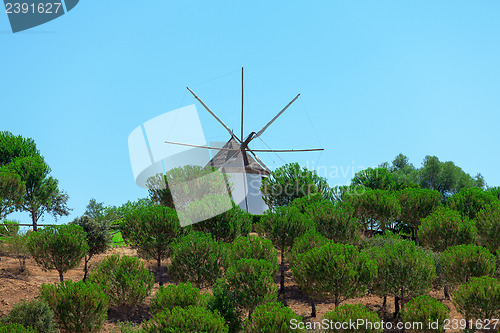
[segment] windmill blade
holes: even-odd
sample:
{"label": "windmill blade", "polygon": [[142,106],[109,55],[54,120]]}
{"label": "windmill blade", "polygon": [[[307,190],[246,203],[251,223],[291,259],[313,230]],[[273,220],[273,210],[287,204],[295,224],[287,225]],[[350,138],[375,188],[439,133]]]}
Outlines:
{"label": "windmill blade", "polygon": [[237,151],[236,149],[220,148],[205,146],[197,145],[182,143],[175,142],[165,141],[165,143],[191,147],[197,148],[201,148],[217,150],[228,151]]}
{"label": "windmill blade", "polygon": [[258,132],[257,133],[255,137],[259,137],[272,123],[288,109],[291,105],[293,103],[297,100],[300,95],[299,93],[293,100],[289,103],[268,123]]}
{"label": "windmill blade", "polygon": [[244,111],[243,113],[244,109],[244,69],[242,66],[241,75],[241,98],[241,141],[245,140],[244,139],[243,137],[244,135]]}
{"label": "windmill blade", "polygon": [[274,149],[260,150],[252,149],[253,152],[270,152],[277,153],[296,152],[305,152],[318,151],[322,151],[325,149],[319,148],[315,148],[313,149]]}
{"label": "windmill blade", "polygon": [[214,118],[228,131],[230,135],[236,139],[239,143],[241,143],[240,139],[236,137],[229,127],[224,123],[223,123],[221,119],[217,117],[213,111],[193,92],[188,86],[187,88],[191,94],[195,97],[195,99],[199,101],[201,104]]}

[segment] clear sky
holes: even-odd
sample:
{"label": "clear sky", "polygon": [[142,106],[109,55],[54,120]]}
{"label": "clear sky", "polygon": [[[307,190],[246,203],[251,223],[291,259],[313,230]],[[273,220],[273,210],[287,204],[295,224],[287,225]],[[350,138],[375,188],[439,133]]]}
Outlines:
{"label": "clear sky", "polygon": [[[327,176],[331,185],[346,184],[356,170],[391,160],[399,153],[405,153],[416,166],[420,166],[425,155],[435,155],[444,161],[453,161],[471,175],[481,172],[490,186],[500,185],[498,144],[500,113],[500,2],[491,0],[479,1],[448,0],[436,1],[167,1],[113,1],[83,0],[71,12],[49,23],[12,35],[6,13],[0,12],[0,129],[33,138],[52,169],[52,174],[70,197],[71,216],[60,220],[66,222],[81,214],[91,197],[112,206],[147,196],[147,192],[134,184],[128,153],[127,138],[131,131],[144,122],[167,111],[195,103],[184,87],[189,86],[232,128],[239,134],[240,108],[240,69],[245,66],[245,131],[257,131],[300,91],[302,97],[261,137],[271,148],[325,148],[324,153],[260,154],[271,170],[293,160],[311,168],[321,167],[320,175]],[[196,104],[208,141],[226,141],[227,132]],[[28,223],[28,213],[14,215]],[[266,148],[262,142],[255,142],[252,148]]]}

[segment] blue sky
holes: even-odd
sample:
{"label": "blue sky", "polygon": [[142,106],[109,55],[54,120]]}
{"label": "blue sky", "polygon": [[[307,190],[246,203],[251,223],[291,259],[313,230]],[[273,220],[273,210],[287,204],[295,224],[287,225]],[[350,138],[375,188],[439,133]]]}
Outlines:
{"label": "blue sky", "polygon": [[[392,160],[399,153],[404,153],[419,167],[425,155],[435,155],[445,161],[451,160],[472,175],[481,172],[490,186],[500,185],[498,148],[500,109],[500,4],[496,1],[274,1],[131,1],[121,2],[84,0],[69,13],[53,21],[25,32],[11,34],[6,13],[0,13],[0,61],[2,68],[0,83],[0,129],[34,138],[63,189],[69,194],[72,216],[60,220],[66,222],[82,213],[91,197],[112,206],[147,196],[147,192],[135,185],[129,161],[127,137],[134,128],[157,115],[195,102],[184,87],[189,86],[232,128],[239,133],[240,87],[240,68],[245,66],[245,128],[257,131],[300,91],[302,97],[261,137],[271,148],[326,148],[323,153],[260,155],[271,169],[293,160],[312,168],[319,166],[331,185],[348,183],[354,170]],[[224,129],[196,104],[208,141],[223,141],[229,139]],[[30,221],[26,212],[12,216],[24,221]],[[254,148],[266,148],[261,142],[255,142]]]}

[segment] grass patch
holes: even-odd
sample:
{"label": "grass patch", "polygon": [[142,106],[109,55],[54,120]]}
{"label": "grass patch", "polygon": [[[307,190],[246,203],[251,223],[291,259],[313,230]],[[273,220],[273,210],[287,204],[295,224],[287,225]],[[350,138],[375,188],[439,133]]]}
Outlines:
{"label": "grass patch", "polygon": [[111,244],[112,242],[112,247],[123,247],[127,245],[123,239],[121,232],[118,232],[112,235],[112,239]]}

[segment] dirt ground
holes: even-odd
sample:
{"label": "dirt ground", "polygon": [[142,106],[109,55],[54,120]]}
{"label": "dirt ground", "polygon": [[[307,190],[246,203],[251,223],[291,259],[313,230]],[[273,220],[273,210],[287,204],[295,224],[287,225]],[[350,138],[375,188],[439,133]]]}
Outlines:
{"label": "dirt ground", "polygon": [[[31,300],[38,297],[38,290],[42,283],[50,283],[59,282],[58,272],[54,271],[43,271],[32,258],[27,260],[27,272],[19,273],[19,265],[17,259],[6,257],[1,257],[0,264],[0,316],[5,316],[15,304],[23,300]],[[297,314],[309,322],[319,322],[327,311],[331,311],[334,307],[333,303],[326,302],[317,304],[317,318],[310,318],[311,308],[307,296],[303,294],[293,280],[291,271],[286,267],[285,293],[282,300]],[[342,304],[354,304],[361,303],[378,312],[381,318],[385,321],[392,320],[394,308],[394,298],[387,298],[387,313],[382,313],[382,298],[375,296],[369,295],[365,297],[347,300]],[[90,269],[97,264],[106,256],[111,254],[130,255],[136,255],[136,251],[127,247],[110,248],[107,253],[95,256],[90,263]],[[152,295],[142,305],[136,309],[128,320],[134,322],[139,323],[149,318],[149,306]],[[450,319],[463,319],[449,300],[444,299],[443,290],[439,291],[432,291],[430,295],[442,301],[450,310]],[[122,320],[121,314],[112,308],[108,314],[108,320],[101,332],[111,332],[118,320]],[[83,263],[79,268],[68,271],[64,276],[65,280],[69,279],[76,281],[83,279]],[[146,267],[153,271],[155,266],[153,261],[144,261]],[[158,288],[158,284],[154,284],[153,295]],[[397,330],[387,330],[383,332],[400,332]],[[459,330],[450,330],[446,332],[459,332]],[[277,284],[279,279],[275,278]]]}

